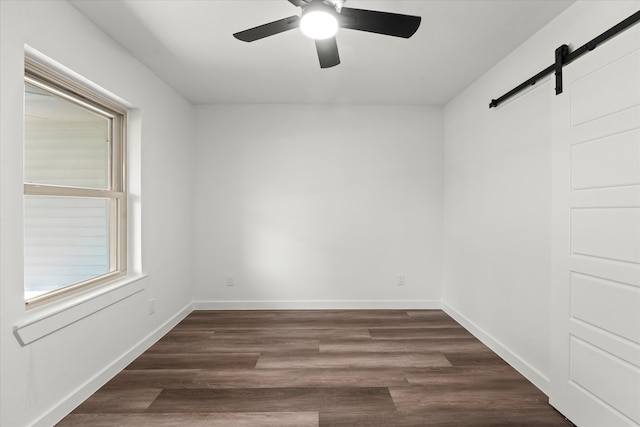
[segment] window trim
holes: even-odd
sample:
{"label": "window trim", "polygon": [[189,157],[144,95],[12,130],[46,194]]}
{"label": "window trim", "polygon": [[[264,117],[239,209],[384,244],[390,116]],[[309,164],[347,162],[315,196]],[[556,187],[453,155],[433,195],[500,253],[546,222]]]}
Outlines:
{"label": "window trim", "polygon": [[58,73],[33,59],[25,57],[24,70],[24,83],[37,87],[100,115],[110,120],[109,188],[105,189],[24,183],[24,196],[53,196],[110,199],[109,228],[109,252],[110,272],[87,280],[71,284],[25,300],[26,308],[32,308],[93,288],[107,284],[127,274],[128,247],[127,236],[127,201],[128,197],[127,184],[127,108],[101,95],[92,89]]}

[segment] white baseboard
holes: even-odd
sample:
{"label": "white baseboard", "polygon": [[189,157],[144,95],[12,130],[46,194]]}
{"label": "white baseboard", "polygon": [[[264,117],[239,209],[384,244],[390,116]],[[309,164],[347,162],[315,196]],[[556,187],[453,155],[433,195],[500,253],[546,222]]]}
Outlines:
{"label": "white baseboard", "polygon": [[436,309],[441,309],[441,302],[437,300],[338,300],[322,301],[318,300],[306,301],[280,300],[282,301],[197,301],[193,303],[194,310],[321,310],[344,309]]}
{"label": "white baseboard", "polygon": [[57,423],[68,414],[132,362],[193,311],[193,305],[190,303],[179,312],[133,347],[116,360],[106,367],[92,378],[32,424],[33,427],[46,426],[51,426]]}
{"label": "white baseboard", "polygon": [[468,318],[446,303],[441,302],[442,310],[459,323],[472,334],[515,369],[524,376],[544,393],[548,396],[549,394],[550,379],[500,342]]}

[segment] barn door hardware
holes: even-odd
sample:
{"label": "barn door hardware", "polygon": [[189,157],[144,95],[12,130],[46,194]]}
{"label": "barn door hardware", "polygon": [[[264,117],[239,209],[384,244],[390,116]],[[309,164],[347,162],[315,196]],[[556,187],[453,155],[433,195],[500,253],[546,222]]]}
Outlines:
{"label": "barn door hardware", "polygon": [[563,91],[562,68],[566,61],[567,56],[569,52],[569,45],[564,44],[555,50],[555,65],[554,63],[556,86],[555,91],[556,95],[560,95]]}
{"label": "barn door hardware", "polygon": [[537,74],[500,97],[496,99],[492,99],[488,108],[496,107],[504,101],[540,80],[551,73],[555,73],[556,81],[556,95],[560,94],[563,90],[562,83],[562,68],[579,57],[593,50],[599,45],[609,39],[617,35],[640,21],[640,10],[585,44],[577,49],[571,52],[568,45],[562,45],[555,50],[555,62]]}

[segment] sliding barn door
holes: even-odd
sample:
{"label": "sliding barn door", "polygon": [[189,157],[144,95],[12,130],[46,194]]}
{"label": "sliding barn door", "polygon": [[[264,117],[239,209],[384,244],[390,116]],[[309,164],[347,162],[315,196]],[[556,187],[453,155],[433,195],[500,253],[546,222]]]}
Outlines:
{"label": "sliding barn door", "polygon": [[551,404],[580,427],[640,426],[640,23],[564,68],[564,93],[554,98],[553,155],[552,347],[552,368],[550,398]]}

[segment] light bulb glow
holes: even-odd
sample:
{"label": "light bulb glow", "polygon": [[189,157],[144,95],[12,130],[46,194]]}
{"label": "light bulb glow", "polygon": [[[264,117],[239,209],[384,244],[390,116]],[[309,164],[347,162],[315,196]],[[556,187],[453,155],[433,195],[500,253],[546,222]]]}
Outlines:
{"label": "light bulb glow", "polygon": [[337,33],[338,27],[337,19],[330,13],[323,11],[310,11],[303,14],[300,23],[300,30],[308,37],[321,40],[331,38]]}

